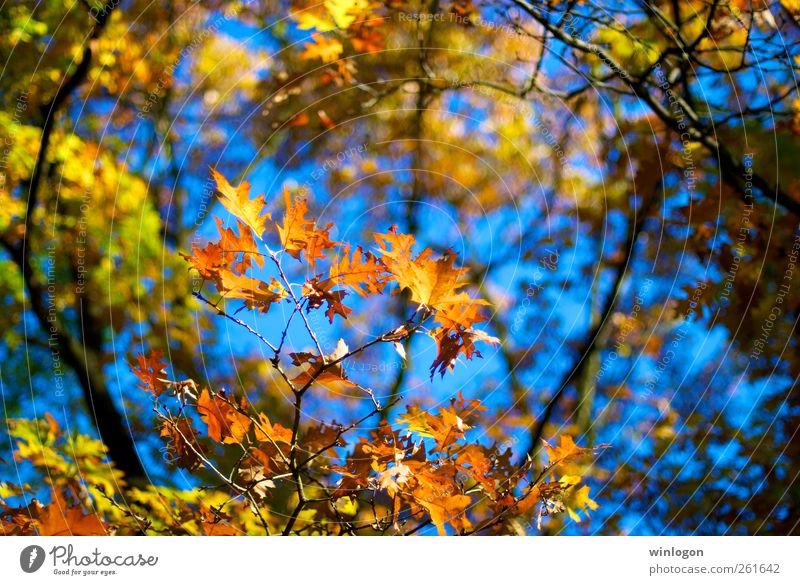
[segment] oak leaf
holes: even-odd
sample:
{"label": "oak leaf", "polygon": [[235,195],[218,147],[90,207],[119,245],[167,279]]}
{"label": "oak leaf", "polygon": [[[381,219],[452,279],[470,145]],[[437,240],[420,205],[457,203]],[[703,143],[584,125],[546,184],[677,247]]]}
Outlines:
{"label": "oak leaf", "polygon": [[553,466],[567,461],[581,457],[594,455],[599,450],[608,445],[599,445],[589,448],[579,447],[570,435],[560,435],[557,446],[552,446],[546,441],[542,441],[545,447],[549,461],[549,465]]}
{"label": "oak leaf", "polygon": [[560,479],[560,482],[565,488],[562,494],[561,500],[570,518],[578,524],[582,521],[582,513],[589,517],[589,510],[597,510],[599,506],[596,501],[589,497],[590,487],[585,485],[578,487],[581,478],[577,476],[565,476]]}
{"label": "oak leaf", "polygon": [[258,418],[258,423],[255,427],[255,439],[261,442],[271,441],[277,443],[281,443],[290,444],[292,440],[292,434],[291,430],[284,427],[278,423],[273,424],[265,413],[259,413]]}
{"label": "oak leaf", "polygon": [[363,297],[373,294],[380,294],[383,290],[387,279],[386,268],[378,257],[368,251],[364,251],[361,247],[357,247],[355,252],[350,256],[350,246],[344,248],[342,257],[332,264],[329,271],[329,278],[338,285],[351,287],[356,293]]}
{"label": "oak leaf", "polygon": [[[430,516],[431,521],[437,528],[439,535],[446,535],[446,525],[450,524],[458,532],[469,530],[472,526],[466,512],[472,501],[469,496],[460,492],[460,488],[452,478],[447,468],[430,469],[429,467],[414,474],[415,486],[411,492],[415,502],[424,508]],[[415,465],[409,464],[413,469]]]}
{"label": "oak leaf", "polygon": [[217,243],[222,250],[224,257],[232,261],[231,268],[234,272],[242,274],[254,264],[262,268],[264,264],[264,255],[260,253],[252,231],[242,220],[237,219],[238,235],[232,228],[224,228],[221,218],[215,217],[220,239]]}
{"label": "oak leaf", "polygon": [[262,195],[250,200],[250,182],[244,181],[234,188],[223,175],[212,167],[211,172],[217,186],[221,202],[228,211],[254,231],[256,238],[261,239],[266,225],[266,221],[271,218],[270,214],[262,215],[266,204],[265,197]]}
{"label": "oak leaf", "polygon": [[442,258],[434,259],[432,250],[428,247],[415,257],[412,252],[415,241],[414,236],[398,233],[394,226],[388,233],[375,235],[385,265],[401,289],[408,289],[411,293],[411,301],[435,309],[447,309],[453,311],[451,305],[490,304],[484,300],[470,298],[468,294],[457,291],[467,283],[459,279],[467,272],[467,268],[457,268],[455,264],[456,256],[449,253]]}
{"label": "oak leaf", "polygon": [[59,493],[53,492],[53,501],[39,512],[37,523],[38,532],[40,536],[105,536],[107,532],[101,519],[95,513],[85,514],[80,506],[69,506],[64,498]]}
{"label": "oak leaf", "polygon": [[156,398],[169,389],[166,377],[167,362],[162,361],[163,353],[161,350],[154,350],[146,357],[140,353],[137,357],[138,365],[130,364],[131,369],[141,382],[137,386],[142,389],[152,393]]}
{"label": "oak leaf", "polygon": [[366,0],[326,0],[324,4],[326,9],[337,26],[343,29],[347,28],[356,20],[358,15],[369,8],[369,2]]}
{"label": "oak leaf", "polygon": [[239,275],[229,271],[221,271],[219,275],[217,286],[219,292],[227,299],[242,299],[248,309],[256,309],[265,314],[272,304],[286,298],[288,294],[282,284],[273,277],[269,283],[250,277]]}
{"label": "oak leaf", "polygon": [[205,247],[201,247],[194,243],[192,245],[192,255],[182,253],[178,253],[197,270],[202,278],[206,280],[217,281],[220,270],[224,269],[228,266],[223,249],[218,243],[209,242]]}
{"label": "oak leaf", "polygon": [[166,441],[166,447],[171,463],[182,469],[193,470],[199,467],[201,463],[200,455],[206,450],[195,440],[199,432],[191,426],[191,422],[185,418],[164,420],[160,434]]}
{"label": "oak leaf", "polygon": [[289,354],[294,365],[302,369],[291,381],[301,387],[313,382],[329,387],[356,387],[357,385],[347,378],[341,358],[348,354],[349,348],[341,338],[335,350],[326,356],[324,361],[320,356],[306,352],[294,353]]}
{"label": "oak leaf", "polygon": [[278,230],[283,249],[295,259],[300,260],[304,252],[310,266],[313,270],[318,259],[324,258],[323,250],[336,247],[338,243],[331,241],[329,235],[329,231],[333,224],[329,223],[325,228],[317,229],[315,220],[306,218],[308,212],[307,201],[304,197],[296,197],[292,199],[290,192],[285,188],[284,195],[286,206],[286,212],[282,224],[278,225]]}
{"label": "oak leaf", "polygon": [[459,356],[463,355],[468,360],[474,357],[482,357],[480,352],[475,346],[474,341],[481,341],[495,346],[500,340],[479,330],[467,329],[457,326],[452,328],[440,327],[432,330],[430,334],[437,342],[437,355],[430,368],[431,377],[438,371],[442,377],[448,369],[453,370]]}
{"label": "oak leaf", "polygon": [[342,290],[331,290],[335,283],[332,279],[322,280],[319,276],[304,282],[301,292],[303,297],[308,299],[307,311],[321,307],[323,302],[327,304],[327,308],[325,313],[328,318],[330,323],[333,323],[335,315],[339,314],[342,318],[347,319],[352,310],[341,302],[348,293]]}
{"label": "oak leaf", "polygon": [[[223,399],[216,395],[212,395],[207,389],[203,389],[197,401],[198,413],[207,426],[209,435],[213,440],[223,443],[241,443],[250,429],[252,422],[248,416],[239,412]],[[243,399],[242,408],[247,404]]]}
{"label": "oak leaf", "polygon": [[324,63],[329,63],[338,59],[343,50],[342,44],[335,38],[316,33],[312,33],[312,37],[314,42],[305,44],[305,51],[299,56],[305,60],[319,59]]}
{"label": "oak leaf", "polygon": [[206,536],[233,536],[244,533],[232,526],[230,517],[224,513],[214,510],[203,504],[200,505],[200,516],[199,521],[201,528]]}

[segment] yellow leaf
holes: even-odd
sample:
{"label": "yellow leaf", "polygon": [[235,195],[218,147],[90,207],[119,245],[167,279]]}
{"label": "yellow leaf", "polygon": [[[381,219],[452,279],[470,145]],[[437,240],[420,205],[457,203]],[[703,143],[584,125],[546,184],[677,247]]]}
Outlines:
{"label": "yellow leaf", "polygon": [[315,29],[320,32],[327,32],[337,28],[346,29],[363,13],[369,8],[369,3],[365,0],[326,0],[324,5],[306,9],[301,12],[297,12],[293,15],[301,30]]}
{"label": "yellow leaf", "polygon": [[364,11],[368,7],[368,3],[364,0],[326,0],[325,7],[338,27],[345,29],[349,27],[356,19],[359,13]]}
{"label": "yellow leaf", "polygon": [[211,171],[220,195],[220,201],[227,210],[253,230],[256,235],[260,240],[265,229],[266,220],[271,219],[271,214],[262,215],[266,202],[263,195],[253,199],[249,199],[250,182],[244,181],[236,187],[232,186],[225,177],[212,167]]}
{"label": "yellow leaf", "polygon": [[302,12],[297,13],[293,16],[298,23],[298,28],[302,30],[316,29],[320,32],[327,32],[332,30],[337,26],[326,12],[321,14],[314,10],[305,10]]}
{"label": "yellow leaf", "polygon": [[594,500],[589,497],[590,487],[585,485],[577,488],[575,480],[579,482],[581,478],[577,476],[563,476],[560,481],[564,484],[566,479],[568,486],[563,493],[562,501],[570,518],[578,524],[582,521],[581,513],[585,513],[588,519],[589,514],[589,510],[595,510],[600,507]]}

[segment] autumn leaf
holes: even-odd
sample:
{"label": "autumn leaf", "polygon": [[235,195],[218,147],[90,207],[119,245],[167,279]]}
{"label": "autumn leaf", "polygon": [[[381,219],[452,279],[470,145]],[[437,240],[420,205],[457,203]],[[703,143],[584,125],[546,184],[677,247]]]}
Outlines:
{"label": "autumn leaf", "polygon": [[476,482],[482,485],[490,492],[495,493],[496,491],[493,477],[492,462],[487,455],[486,449],[482,446],[477,444],[468,444],[458,449],[455,461],[457,468],[467,474]]}
{"label": "autumn leaf", "polygon": [[565,476],[560,479],[560,483],[565,487],[561,497],[561,500],[570,518],[578,524],[583,520],[581,514],[589,515],[589,511],[598,509],[599,505],[593,499],[589,497],[590,487],[585,485],[578,487],[581,478],[576,476]]}
{"label": "autumn leaf", "polygon": [[191,426],[191,422],[185,418],[169,419],[164,421],[159,435],[166,440],[166,447],[170,462],[180,468],[192,471],[201,465],[201,456],[205,449],[196,440],[199,432]]}
{"label": "autumn leaf", "polygon": [[486,408],[476,400],[465,400],[460,392],[458,397],[453,398],[449,407],[440,408],[436,413],[426,410],[415,404],[408,405],[406,413],[402,414],[397,418],[397,422],[406,426],[410,431],[435,440],[436,450],[443,451],[454,445],[463,438],[466,431],[471,428],[470,421]]}
{"label": "autumn leaf", "polygon": [[221,218],[215,217],[220,238],[217,244],[222,249],[224,257],[230,257],[233,261],[232,270],[237,273],[242,274],[254,264],[260,267],[264,266],[264,254],[260,253],[252,231],[242,220],[237,219],[238,235],[232,228],[224,228]]}
{"label": "autumn leaf", "polygon": [[320,32],[328,32],[336,28],[336,24],[331,16],[323,4],[317,4],[311,7],[305,8],[299,11],[293,10],[292,17],[297,21],[299,30],[306,30],[315,29]]}
{"label": "autumn leaf", "polygon": [[598,450],[608,446],[604,444],[589,448],[585,448],[577,446],[572,437],[568,435],[560,435],[558,445],[552,446],[546,441],[542,441],[545,447],[548,457],[550,465],[554,465],[577,458],[596,454]]}
{"label": "autumn leaf", "polygon": [[411,431],[425,437],[434,438],[436,445],[436,450],[443,451],[455,443],[463,437],[465,431],[470,428],[452,409],[441,409],[438,414],[433,414],[421,408],[417,405],[409,405],[406,412],[398,417],[397,422],[406,426]]}
{"label": "autumn leaf", "polygon": [[292,16],[297,21],[299,29],[304,30],[315,29],[321,32],[327,32],[336,29],[347,29],[359,16],[369,10],[370,4],[368,0],[326,0],[322,3],[312,3],[308,6],[301,9],[293,9]]}
{"label": "autumn leaf", "polygon": [[387,270],[402,289],[408,289],[411,293],[411,301],[438,311],[437,320],[444,325],[447,331],[459,328],[467,329],[476,323],[486,319],[479,313],[479,307],[489,305],[487,301],[480,299],[471,299],[467,293],[458,290],[467,284],[460,280],[468,269],[455,267],[456,256],[449,253],[442,258],[434,259],[432,250],[427,248],[415,257],[412,250],[415,242],[414,236],[398,233],[394,227],[387,234],[376,234],[375,239],[379,245],[382,258]]}
{"label": "autumn leaf", "polygon": [[363,20],[352,25],[350,29],[353,34],[350,39],[351,43],[356,51],[366,53],[374,53],[380,51],[385,48],[385,39],[383,34],[379,28]]}
{"label": "autumn leaf", "polygon": [[326,449],[332,449],[335,447],[341,447],[346,444],[336,429],[335,420],[333,425],[322,423],[312,426],[305,431],[302,438],[303,444],[307,446],[310,451],[314,452]]}
{"label": "autumn leaf", "polygon": [[349,27],[355,21],[358,14],[368,8],[369,4],[368,0],[326,0],[325,5],[326,9],[333,19],[337,26],[343,29]]}
{"label": "autumn leaf", "polygon": [[305,44],[306,50],[300,55],[301,59],[307,60],[318,59],[325,63],[330,63],[338,59],[343,50],[343,46],[336,38],[327,36],[317,33],[312,33],[312,37],[314,42]]}
{"label": "autumn leaf", "polygon": [[309,123],[310,119],[307,113],[303,112],[299,112],[293,116],[285,123],[289,127],[301,127],[306,125]]}
{"label": "autumn leaf", "polygon": [[242,533],[242,531],[237,529],[232,526],[230,516],[221,512],[211,509],[205,505],[200,505],[200,524],[204,534],[207,536],[234,536]]}
{"label": "autumn leaf", "polygon": [[465,292],[459,291],[466,283],[460,280],[468,269],[455,267],[455,255],[449,253],[436,260],[428,247],[415,257],[413,251],[415,241],[414,236],[398,233],[394,226],[387,234],[376,234],[375,238],[380,247],[381,256],[387,270],[402,289],[409,289],[412,301],[435,310],[435,319],[443,326],[429,332],[437,342],[438,349],[437,356],[431,367],[431,377],[438,370],[442,376],[448,369],[452,369],[461,354],[468,359],[481,355],[474,345],[475,340],[496,345],[500,340],[472,328],[474,324],[487,320],[479,308],[490,304],[482,299],[473,299]]}
{"label": "autumn leaf", "polygon": [[[225,443],[241,443],[250,429],[252,422],[248,416],[239,412],[223,399],[210,393],[207,389],[203,389],[197,401],[197,407],[200,417],[207,424],[209,437],[218,442]],[[242,408],[246,403],[242,401]]]}
{"label": "autumn leaf", "polygon": [[451,12],[459,16],[458,23],[462,23],[465,19],[468,21],[470,16],[477,12],[472,0],[453,0],[451,7]]}
{"label": "autumn leaf", "polygon": [[415,241],[414,236],[398,233],[394,227],[388,234],[376,234],[375,238],[380,247],[381,254],[387,268],[401,288],[411,290],[411,300],[421,305],[437,308],[457,303],[461,304],[473,302],[488,304],[484,301],[473,301],[465,294],[456,291],[467,283],[459,281],[460,277],[467,272],[467,268],[455,268],[455,255],[450,254],[438,259],[433,259],[433,251],[427,248],[415,257],[412,252]]}
{"label": "autumn leaf", "polygon": [[263,195],[250,200],[250,182],[244,181],[234,188],[223,175],[212,167],[211,172],[217,186],[221,202],[227,210],[246,225],[253,230],[257,238],[261,239],[265,228],[266,221],[272,218],[270,214],[262,215],[266,205],[265,197]]}
{"label": "autumn leaf", "polygon": [[219,292],[227,299],[242,299],[248,309],[257,309],[262,313],[266,313],[272,304],[289,296],[282,284],[273,277],[268,283],[251,277],[243,276],[227,271],[222,271],[219,275],[217,287]]}
{"label": "autumn leaf", "polygon": [[140,353],[137,357],[137,365],[130,364],[131,369],[141,382],[138,387],[151,393],[156,397],[158,397],[169,389],[166,370],[169,363],[162,361],[163,353],[161,350],[154,350],[146,357]]}
{"label": "autumn leaf", "polygon": [[201,247],[194,243],[192,245],[192,254],[188,255],[181,253],[179,254],[196,269],[203,279],[214,281],[218,280],[219,271],[227,267],[228,265],[223,249],[218,243],[209,242],[205,247]]}
{"label": "autumn leaf", "polygon": [[351,287],[356,293],[363,297],[374,294],[380,294],[383,290],[387,278],[386,269],[381,260],[368,251],[364,251],[361,247],[357,247],[351,258],[349,246],[344,248],[341,258],[330,266],[329,278],[338,285]]}
{"label": "autumn leaf", "polygon": [[239,470],[239,475],[248,485],[253,493],[260,499],[268,497],[270,490],[276,487],[275,483],[268,475],[271,471],[271,459],[262,449],[254,449],[250,451],[253,456],[245,460]]}
{"label": "autumn leaf", "polygon": [[[439,535],[446,535],[446,525],[451,525],[458,532],[469,530],[472,526],[466,512],[473,500],[468,495],[460,493],[460,489],[450,476],[447,469],[440,468],[436,469],[425,466],[413,474],[415,486],[410,490],[415,502],[423,507],[428,513],[432,522],[437,528]],[[420,464],[409,463],[412,470]]]}
{"label": "autumn leaf", "polygon": [[340,339],[334,351],[327,355],[324,361],[319,356],[307,352],[291,353],[292,364],[300,368],[301,372],[291,380],[295,385],[304,386],[313,382],[329,387],[356,387],[357,385],[347,378],[341,358],[349,353],[349,349],[344,340]]}
{"label": "autumn leaf", "polygon": [[327,309],[325,313],[331,324],[337,314],[346,320],[352,311],[349,307],[345,306],[342,301],[348,293],[342,290],[331,290],[335,283],[332,279],[323,280],[319,277],[316,277],[303,284],[302,291],[302,296],[308,299],[307,311],[321,307],[323,303],[327,303]]}
{"label": "autumn leaf", "polygon": [[259,413],[258,418],[258,422],[255,426],[255,437],[258,442],[272,441],[278,443],[290,444],[292,439],[292,431],[277,423],[273,424],[265,413]]}
{"label": "autumn leaf", "polygon": [[470,361],[474,357],[482,357],[480,352],[475,346],[475,340],[494,345],[498,344],[500,340],[479,330],[468,329],[455,325],[451,327],[441,327],[431,330],[430,334],[437,342],[437,355],[430,367],[431,378],[437,371],[443,376],[448,371],[454,368],[460,354]]}
{"label": "autumn leaf", "polygon": [[429,497],[427,492],[421,492],[417,491],[415,494],[418,501],[428,510],[432,522],[437,528],[439,535],[446,535],[445,525],[449,523],[455,527],[462,530],[471,528],[471,524],[468,519],[466,513],[466,509],[471,503],[471,498],[466,495],[456,495],[443,498],[433,499],[426,499]]}
{"label": "autumn leaf", "polygon": [[[330,468],[343,477],[332,496],[333,500],[346,496],[355,494],[361,489],[369,485],[374,473],[380,474],[391,464],[397,462],[399,454],[403,453],[402,460],[408,461],[406,454],[411,443],[408,438],[401,438],[399,432],[395,430],[384,420],[376,430],[372,431],[369,437],[364,437],[354,446],[352,454],[347,457],[344,465],[335,465]],[[421,448],[417,453],[420,458],[424,454]]]}
{"label": "autumn leaf", "polygon": [[306,199],[301,197],[292,198],[288,190],[284,188],[284,197],[286,205],[286,213],[282,222],[278,227],[279,236],[284,250],[294,258],[300,260],[304,252],[308,263],[313,271],[316,261],[325,257],[322,251],[336,247],[338,243],[331,241],[329,235],[329,231],[333,225],[332,223],[321,229],[316,228],[316,220],[305,218],[308,211]]}
{"label": "autumn leaf", "polygon": [[107,534],[102,520],[94,513],[85,514],[80,506],[69,506],[64,498],[59,493],[53,492],[53,501],[39,512],[37,523],[38,532],[40,536],[103,536]]}
{"label": "autumn leaf", "polygon": [[202,278],[216,283],[220,292],[232,289],[221,284],[222,274],[228,273],[236,275],[242,275],[254,265],[264,267],[264,255],[259,252],[252,230],[243,222],[237,219],[238,235],[233,229],[224,227],[221,219],[215,217],[220,239],[216,242],[209,242],[205,247],[201,247],[193,242],[191,255],[179,254],[197,270]]}

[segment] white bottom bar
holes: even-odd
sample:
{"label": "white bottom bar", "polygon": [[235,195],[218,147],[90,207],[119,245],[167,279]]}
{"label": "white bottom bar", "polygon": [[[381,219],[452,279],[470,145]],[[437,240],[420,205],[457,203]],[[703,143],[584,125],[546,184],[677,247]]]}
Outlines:
{"label": "white bottom bar", "polygon": [[[4,582],[13,584],[94,581],[125,584],[164,583],[228,585],[245,578],[258,583],[320,583],[326,585],[356,585],[364,582],[421,584],[428,583],[534,583],[552,579],[564,583],[597,583],[598,577],[616,584],[665,583],[800,583],[800,537],[562,537],[389,538],[173,537],[125,537],[25,538],[0,538],[0,556]],[[36,571],[26,574],[23,565],[29,570],[40,564]]]}

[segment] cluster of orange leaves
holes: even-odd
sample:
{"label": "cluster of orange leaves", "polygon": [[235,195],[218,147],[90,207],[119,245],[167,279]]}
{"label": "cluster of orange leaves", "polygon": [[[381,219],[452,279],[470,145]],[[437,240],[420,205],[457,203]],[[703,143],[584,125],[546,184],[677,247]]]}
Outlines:
{"label": "cluster of orange leaves", "polygon": [[[476,400],[466,400],[461,394],[448,405],[433,412],[411,404],[392,426],[385,420],[367,436],[359,437],[342,461],[335,450],[346,446],[344,428],[336,424],[315,423],[302,430],[296,441],[304,454],[298,465],[329,479],[338,478],[326,493],[330,506],[344,498],[358,499],[377,492],[387,497],[385,524],[397,527],[413,519],[425,526],[427,518],[443,536],[449,526],[454,534],[501,533],[508,531],[507,520],[525,518],[539,527],[543,516],[565,512],[578,523],[584,514],[598,507],[577,472],[585,459],[597,451],[577,446],[570,436],[562,435],[556,447],[545,443],[549,463],[533,478],[533,461],[515,465],[510,449],[467,441],[466,433],[477,425],[485,408]],[[215,394],[204,389],[195,403],[200,419],[206,424],[206,436],[217,444],[242,446],[248,451],[238,468],[242,483],[260,502],[270,497],[277,480],[290,474],[292,431],[252,407],[244,397],[237,400],[224,393]],[[212,452],[186,418],[165,418],[162,432],[178,466],[193,469],[201,464],[200,455]],[[331,511],[324,504],[317,504],[318,517]]]}
{"label": "cluster of orange leaves", "polygon": [[[470,359],[481,354],[474,345],[477,341],[495,344],[497,339],[472,326],[487,320],[481,309],[489,304],[485,300],[472,298],[461,290],[465,284],[463,277],[467,269],[455,266],[456,256],[449,252],[437,259],[430,248],[414,254],[415,239],[413,235],[399,233],[394,225],[387,233],[375,234],[376,249],[371,251],[330,240],[332,223],[319,227],[314,219],[308,217],[307,199],[284,190],[285,213],[280,221],[273,223],[264,196],[250,199],[250,185],[246,180],[235,188],[220,174],[213,170],[221,202],[236,218],[237,230],[223,227],[222,221],[217,218],[219,240],[207,243],[203,248],[193,243],[192,254],[184,256],[205,281],[213,282],[222,298],[242,300],[247,308],[267,312],[272,304],[285,299],[291,302],[288,284],[272,277],[268,282],[247,274],[254,269],[264,267],[264,258],[275,253],[261,253],[258,246],[266,235],[270,223],[274,226],[282,251],[299,261],[304,259],[313,275],[301,285],[307,312],[325,306],[328,319],[332,324],[336,315],[346,320],[353,310],[344,303],[351,291],[362,297],[382,294],[389,283],[396,283],[396,292],[407,290],[413,303],[432,315],[437,325],[429,333],[437,342],[438,354],[431,367],[431,375],[452,369],[460,356]],[[337,253],[326,271],[316,270],[330,249]]]}
{"label": "cluster of orange leaves", "polygon": [[69,505],[58,491],[53,491],[52,502],[45,506],[35,500],[27,506],[16,508],[6,508],[0,504],[0,520],[5,535],[30,535],[37,534],[41,536],[99,536],[106,535],[104,524],[100,518],[94,513],[87,513],[78,505]]}

